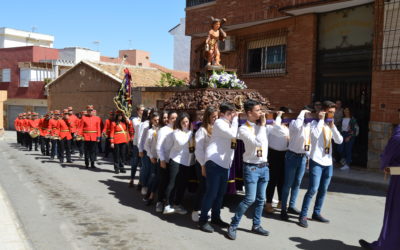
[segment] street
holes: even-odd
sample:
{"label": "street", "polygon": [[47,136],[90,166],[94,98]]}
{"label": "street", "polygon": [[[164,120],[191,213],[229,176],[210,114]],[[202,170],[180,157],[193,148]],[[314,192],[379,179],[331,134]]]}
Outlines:
{"label": "street", "polygon": [[[190,215],[165,215],[157,214],[154,207],[146,207],[140,194],[134,189],[128,187],[130,167],[126,165],[127,173],[116,175],[113,170],[113,166],[101,159],[94,170],[85,170],[83,160],[74,155],[74,164],[61,164],[41,155],[40,151],[27,151],[16,144],[15,133],[8,131],[0,145],[0,185],[7,194],[29,241],[34,249],[231,249],[307,249],[336,250],[359,249],[358,240],[362,238],[371,241],[377,239],[382,225],[385,197],[385,191],[366,187],[332,182],[323,209],[322,214],[332,221],[329,225],[311,221],[307,230],[296,225],[298,219],[292,216],[290,222],[279,221],[279,213],[263,218],[262,226],[271,232],[269,237],[263,237],[251,233],[251,210],[243,217],[236,241],[230,241],[224,237],[224,230],[217,229],[215,233],[209,234],[199,231],[196,224],[191,221]],[[222,214],[223,220],[229,222],[236,206],[241,201],[241,195],[226,198]],[[305,179],[296,207],[300,208],[305,191],[306,181]],[[190,208],[192,195],[187,195],[185,207]]]}

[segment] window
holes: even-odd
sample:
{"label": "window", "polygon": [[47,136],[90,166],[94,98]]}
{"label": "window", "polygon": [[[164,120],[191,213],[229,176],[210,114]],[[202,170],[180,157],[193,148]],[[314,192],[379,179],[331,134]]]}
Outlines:
{"label": "window", "polygon": [[385,0],[387,1],[377,2],[376,5],[376,11],[377,15],[376,20],[376,29],[379,33],[378,37],[382,37],[381,41],[377,42],[377,46],[375,49],[376,66],[384,70],[400,70],[400,0]]}
{"label": "window", "polygon": [[275,45],[273,46],[268,46],[257,48],[252,48],[248,49],[248,54],[247,73],[264,73],[268,74],[281,73],[285,73],[286,67],[286,45]]}
{"label": "window", "polygon": [[211,2],[215,2],[215,0],[186,0],[186,7],[191,7],[207,3]]}
{"label": "window", "polygon": [[1,82],[11,82],[11,70],[9,69],[3,69],[1,70],[0,71],[0,78]]}
{"label": "window", "polygon": [[28,68],[20,68],[20,87],[29,87],[29,82],[32,81],[36,81],[41,82],[46,80],[44,79],[54,79],[54,73],[52,70],[46,69],[34,68],[36,69]]}

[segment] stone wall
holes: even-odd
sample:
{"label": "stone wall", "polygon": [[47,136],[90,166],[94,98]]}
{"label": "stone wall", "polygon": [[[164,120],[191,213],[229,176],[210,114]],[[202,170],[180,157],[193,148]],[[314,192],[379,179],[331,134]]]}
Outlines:
{"label": "stone wall", "polygon": [[392,123],[380,122],[371,121],[369,124],[369,131],[368,154],[368,159],[367,168],[380,168],[380,157],[386,145],[392,134],[393,128],[394,127]]}

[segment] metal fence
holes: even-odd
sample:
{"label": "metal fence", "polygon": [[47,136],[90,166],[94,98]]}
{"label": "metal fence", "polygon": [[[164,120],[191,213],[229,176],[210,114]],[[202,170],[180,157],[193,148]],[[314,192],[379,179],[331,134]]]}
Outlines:
{"label": "metal fence", "polygon": [[207,3],[211,2],[215,2],[215,0],[186,0],[186,7],[191,7]]}
{"label": "metal fence", "polygon": [[400,0],[380,0],[375,2],[375,11],[376,19],[375,27],[376,31],[374,57],[374,63],[375,69],[380,70],[400,70]]}

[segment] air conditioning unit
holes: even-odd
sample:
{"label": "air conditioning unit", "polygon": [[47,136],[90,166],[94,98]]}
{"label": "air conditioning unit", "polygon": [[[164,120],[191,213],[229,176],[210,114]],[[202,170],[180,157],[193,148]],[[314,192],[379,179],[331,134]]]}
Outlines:
{"label": "air conditioning unit", "polygon": [[231,36],[227,36],[225,40],[226,41],[219,41],[219,44],[220,52],[230,52],[235,50],[235,38]]}

